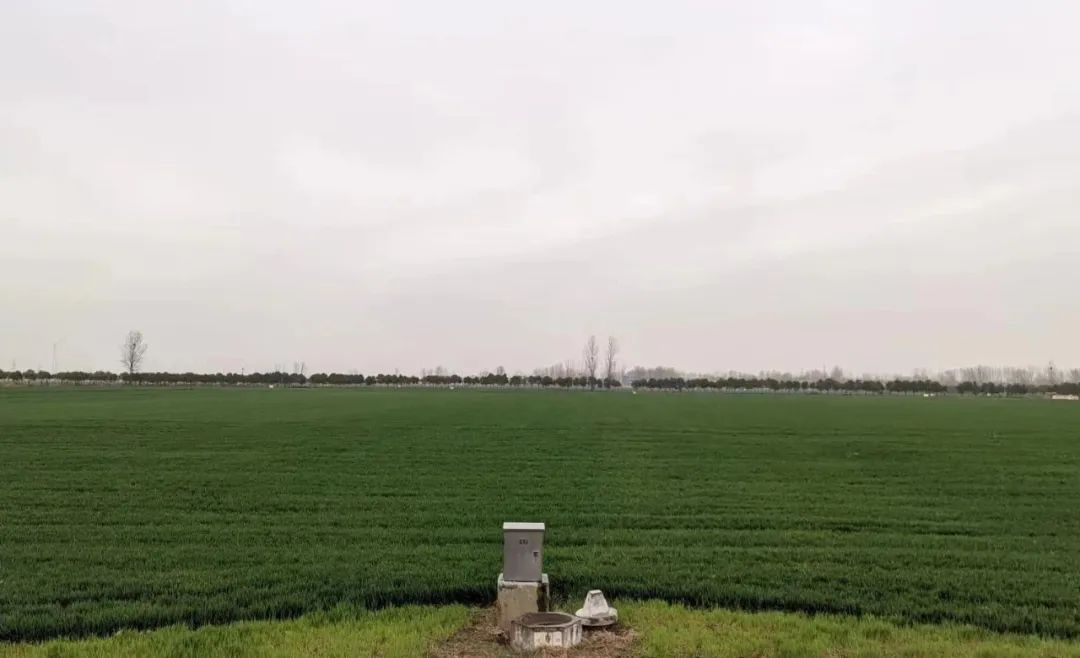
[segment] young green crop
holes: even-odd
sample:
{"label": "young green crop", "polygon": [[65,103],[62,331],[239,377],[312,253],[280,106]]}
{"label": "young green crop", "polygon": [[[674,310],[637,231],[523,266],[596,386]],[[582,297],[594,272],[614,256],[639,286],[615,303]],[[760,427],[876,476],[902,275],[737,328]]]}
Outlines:
{"label": "young green crop", "polygon": [[501,556],[501,523],[506,520],[544,520],[549,526],[546,564],[556,595],[576,598],[595,587],[614,597],[659,598],[696,605],[880,615],[907,621],[958,621],[995,629],[1080,637],[1080,406],[1034,400],[592,393],[539,391],[279,389],[115,390],[1,389],[0,411],[0,640],[106,633],[117,629],[290,617],[344,603],[374,607],[402,603],[490,603]]}

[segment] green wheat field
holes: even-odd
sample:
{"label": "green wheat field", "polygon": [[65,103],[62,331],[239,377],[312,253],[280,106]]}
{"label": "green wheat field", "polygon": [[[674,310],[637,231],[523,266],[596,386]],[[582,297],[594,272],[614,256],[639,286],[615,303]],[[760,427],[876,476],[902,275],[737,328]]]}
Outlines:
{"label": "green wheat field", "polygon": [[530,391],[291,389],[8,389],[0,389],[0,640],[17,641],[108,634],[116,630],[298,617],[349,606],[373,610],[399,604],[492,603],[501,559],[501,523],[507,519],[548,523],[545,563],[557,598],[577,599],[593,587],[621,600],[660,599],[689,606],[874,616],[901,623],[954,622],[988,629],[1072,638],[1080,637],[1080,405],[1042,400]]}

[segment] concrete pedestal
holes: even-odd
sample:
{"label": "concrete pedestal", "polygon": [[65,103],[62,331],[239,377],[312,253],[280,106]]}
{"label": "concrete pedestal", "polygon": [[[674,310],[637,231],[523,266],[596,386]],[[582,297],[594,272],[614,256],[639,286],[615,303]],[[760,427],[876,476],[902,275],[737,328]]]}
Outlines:
{"label": "concrete pedestal", "polygon": [[499,628],[510,638],[512,631],[512,621],[528,613],[548,612],[550,604],[550,582],[547,574],[542,574],[542,582],[505,581],[501,572],[498,578],[497,612]]}

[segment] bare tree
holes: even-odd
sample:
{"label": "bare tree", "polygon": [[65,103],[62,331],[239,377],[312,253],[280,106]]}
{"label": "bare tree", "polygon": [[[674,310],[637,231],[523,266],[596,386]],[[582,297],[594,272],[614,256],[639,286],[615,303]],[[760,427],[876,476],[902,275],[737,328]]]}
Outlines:
{"label": "bare tree", "polygon": [[595,388],[595,379],[598,362],[599,351],[598,350],[598,344],[594,335],[591,335],[588,339],[583,350],[583,365],[585,373],[590,389]]}
{"label": "bare tree", "polygon": [[121,362],[128,375],[134,375],[140,370],[144,356],[148,347],[141,332],[136,330],[131,330],[127,335],[121,347]]}
{"label": "bare tree", "polygon": [[974,381],[977,383],[991,383],[995,380],[993,367],[984,365],[979,365],[975,367],[975,377]]}
{"label": "bare tree", "polygon": [[605,363],[605,387],[610,387],[616,371],[617,361],[617,356],[619,349],[617,338],[609,336],[607,345],[607,349]]}

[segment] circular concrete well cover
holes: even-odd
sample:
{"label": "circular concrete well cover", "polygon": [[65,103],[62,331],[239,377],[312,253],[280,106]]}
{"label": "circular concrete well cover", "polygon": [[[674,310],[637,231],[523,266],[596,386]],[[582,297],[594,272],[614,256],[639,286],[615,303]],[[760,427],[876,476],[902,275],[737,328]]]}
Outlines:
{"label": "circular concrete well cover", "polygon": [[518,623],[533,630],[544,630],[561,628],[574,624],[577,620],[574,616],[567,613],[557,612],[537,612],[524,614],[517,621]]}
{"label": "circular concrete well cover", "polygon": [[523,615],[512,622],[511,646],[519,650],[530,651],[547,647],[560,648],[574,647],[582,641],[582,627],[581,620],[573,615],[559,612],[531,612]]}

